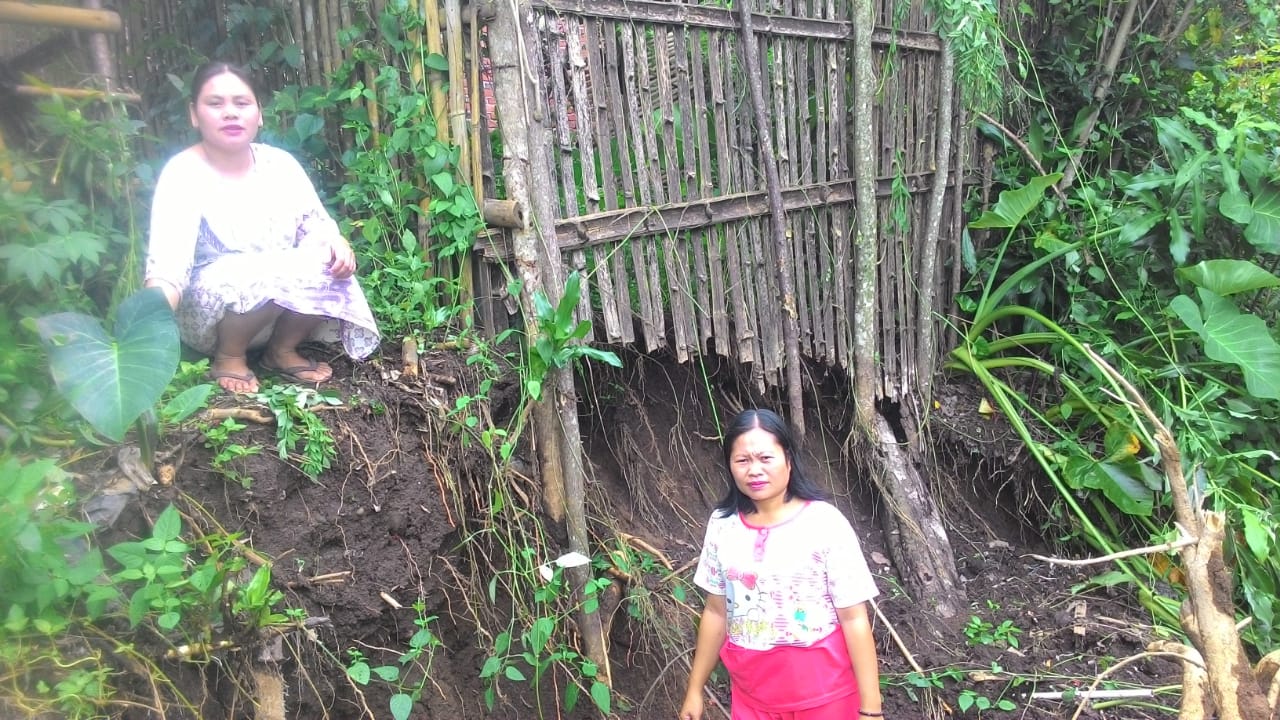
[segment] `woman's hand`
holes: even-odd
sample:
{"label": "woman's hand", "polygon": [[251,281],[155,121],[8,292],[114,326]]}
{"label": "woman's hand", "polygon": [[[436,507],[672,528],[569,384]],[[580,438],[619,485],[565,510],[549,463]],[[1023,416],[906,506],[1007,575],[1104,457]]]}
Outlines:
{"label": "woman's hand", "polygon": [[701,720],[704,709],[704,702],[700,694],[691,694],[686,696],[677,720]]}
{"label": "woman's hand", "polygon": [[356,262],[354,254],[349,244],[343,238],[338,238],[331,243],[330,248],[331,257],[327,265],[330,275],[336,279],[344,279],[350,277],[356,271]]}

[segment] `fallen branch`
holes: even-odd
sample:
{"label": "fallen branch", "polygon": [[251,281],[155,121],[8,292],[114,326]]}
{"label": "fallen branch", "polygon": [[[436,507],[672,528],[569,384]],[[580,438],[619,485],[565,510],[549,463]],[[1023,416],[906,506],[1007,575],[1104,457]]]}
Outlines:
{"label": "fallen branch", "polygon": [[343,582],[349,578],[352,572],[348,570],[329,573],[287,582],[286,587],[293,589],[299,587],[306,587],[323,584],[327,584]]}
{"label": "fallen branch", "polygon": [[[1274,717],[1274,708],[1268,705],[1267,695],[1250,667],[1236,624],[1232,591],[1232,576],[1225,563],[1223,549],[1227,530],[1225,513],[1205,510],[1199,506],[1199,496],[1193,504],[1182,469],[1180,452],[1170,430],[1130,382],[1089,346],[1082,347],[1088,357],[1109,379],[1123,390],[1131,407],[1137,408],[1155,430],[1151,435],[1159,450],[1161,467],[1168,481],[1177,521],[1200,539],[1183,554],[1187,593],[1182,612],[1183,626],[1204,660],[1213,704],[1222,720],[1257,720]],[[1195,627],[1188,627],[1188,619]]]}
{"label": "fallen branch", "polygon": [[1169,652],[1179,655],[1183,661],[1182,699],[1179,716],[1179,720],[1204,720],[1212,715],[1213,706],[1209,694],[1207,670],[1202,656],[1194,647],[1173,641],[1156,641],[1148,644],[1148,650],[1153,651]]}
{"label": "fallen branch", "polygon": [[1126,666],[1139,660],[1157,657],[1164,657],[1178,659],[1187,662],[1193,661],[1181,652],[1153,651],[1147,651],[1124,659],[1109,667],[1097,676],[1087,690],[1077,693],[1078,697],[1083,696],[1076,710],[1072,716],[1071,720],[1077,720],[1104,679]]}
{"label": "fallen branch", "polygon": [[1054,700],[1079,699],[1096,701],[1101,700],[1108,700],[1142,698],[1150,698],[1155,696],[1157,689],[1145,688],[1131,688],[1129,689],[1119,689],[1088,691],[1073,690],[1032,692],[1026,697],[1031,700]]}
{"label": "fallen branch", "polygon": [[[1020,149],[1036,169],[1040,175],[1048,175],[1037,157],[1020,137],[986,113],[978,112],[978,117],[999,130]],[[1062,189],[1055,184],[1052,188],[1064,206],[1069,202]]]}
{"label": "fallen branch", "polygon": [[874,599],[868,601],[873,609],[876,616],[885,626],[888,632],[909,664],[916,673],[924,674],[923,668],[918,664],[913,655],[907,648],[904,642],[888,619],[883,613]]}
{"label": "fallen branch", "polygon": [[1144,555],[1162,552],[1169,552],[1195,544],[1199,541],[1196,537],[1185,536],[1180,539],[1159,545],[1121,551],[1100,557],[1074,560],[1055,558],[1030,553],[1029,557],[1051,564],[1069,566],[1083,566],[1111,561],[1139,555]]}
{"label": "fallen branch", "polygon": [[264,425],[274,423],[276,417],[264,409],[255,407],[232,407],[230,408],[212,408],[202,412],[202,418],[209,422],[220,422],[226,419],[246,421]]}

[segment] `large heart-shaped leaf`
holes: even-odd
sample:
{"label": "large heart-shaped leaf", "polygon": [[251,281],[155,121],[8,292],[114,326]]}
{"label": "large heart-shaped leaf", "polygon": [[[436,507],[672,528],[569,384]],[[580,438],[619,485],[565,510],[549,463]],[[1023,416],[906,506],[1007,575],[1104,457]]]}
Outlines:
{"label": "large heart-shaped leaf", "polygon": [[1176,273],[1181,278],[1224,297],[1263,288],[1280,286],[1280,278],[1249,260],[1229,259],[1214,259],[1200,262],[1193,266],[1178,269]]}
{"label": "large heart-shaped leaf", "polygon": [[1046,190],[1058,182],[1062,178],[1062,173],[1055,173],[1033,178],[1024,186],[1013,190],[1002,191],[995,206],[982,214],[978,220],[970,224],[970,228],[1012,228],[1017,226],[1022,220],[1042,199]]}
{"label": "large heart-shaped leaf", "polygon": [[1087,457],[1075,456],[1068,461],[1063,469],[1063,477],[1072,488],[1079,489],[1087,488],[1101,491],[1114,505],[1128,515],[1143,516],[1151,516],[1154,504],[1154,494],[1144,479],[1136,478],[1120,465],[1108,462],[1099,462]]}
{"label": "large heart-shaped leaf", "polygon": [[124,301],[118,309],[114,337],[107,334],[98,319],[81,313],[61,313],[37,319],[36,326],[49,353],[51,373],[59,391],[98,432],[117,443],[122,440],[130,424],[157,401],[176,371],[180,353],[178,330],[171,309],[162,292],[155,288],[142,290]]}
{"label": "large heart-shaped leaf", "polygon": [[1253,212],[1244,233],[1246,240],[1259,250],[1268,253],[1280,254],[1280,189],[1270,183],[1262,182],[1254,193],[1252,207]]}
{"label": "large heart-shaped leaf", "polygon": [[1247,390],[1256,398],[1280,399],[1280,347],[1270,335],[1265,322],[1255,315],[1240,312],[1232,302],[1209,290],[1201,288],[1197,291],[1202,302],[1199,307],[1186,295],[1176,296],[1171,303],[1171,308],[1185,324],[1199,334],[1203,342],[1206,355],[1211,359],[1236,365],[1243,373]]}

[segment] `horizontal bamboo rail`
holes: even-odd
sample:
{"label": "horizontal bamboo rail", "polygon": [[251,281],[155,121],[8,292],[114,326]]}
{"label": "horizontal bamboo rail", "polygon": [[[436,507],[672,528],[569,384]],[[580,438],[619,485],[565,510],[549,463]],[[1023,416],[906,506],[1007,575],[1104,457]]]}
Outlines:
{"label": "horizontal bamboo rail", "polygon": [[122,20],[115,11],[85,9],[76,7],[49,5],[41,5],[23,2],[2,1],[0,5],[0,23],[34,25],[92,31],[117,33],[122,30]]}
{"label": "horizontal bamboo rail", "polygon": [[[765,191],[755,191],[648,207],[628,207],[558,220],[555,226],[561,252],[630,238],[677,233],[764,216],[769,213]],[[851,179],[786,188],[782,190],[784,210],[790,212],[840,203],[852,203],[854,199],[854,183]],[[494,243],[502,238],[481,236],[475,246],[486,258],[510,260],[510,250]],[[912,195],[929,192],[932,175],[926,173],[914,173],[901,178]],[[891,198],[893,178],[880,178],[876,192],[879,198]],[[954,176],[949,184],[955,186]]]}
{"label": "horizontal bamboo rail", "polygon": [[136,104],[141,103],[141,96],[135,93],[119,92],[107,92],[90,89],[27,85],[19,85],[12,88],[18,96],[39,97],[56,96],[73,99],[117,100]]}
{"label": "horizontal bamboo rail", "polygon": [[[568,13],[585,17],[616,19],[624,18],[632,22],[647,22],[736,31],[738,24],[734,10],[700,5],[678,4],[648,0],[532,0],[531,5],[537,9],[548,9],[560,14]],[[828,40],[849,40],[852,36],[852,24],[848,22],[755,13],[753,17],[753,29],[758,35]],[[873,45],[887,46],[893,43],[899,47],[935,52],[941,52],[941,43],[937,35],[925,32],[877,27],[872,32]]]}

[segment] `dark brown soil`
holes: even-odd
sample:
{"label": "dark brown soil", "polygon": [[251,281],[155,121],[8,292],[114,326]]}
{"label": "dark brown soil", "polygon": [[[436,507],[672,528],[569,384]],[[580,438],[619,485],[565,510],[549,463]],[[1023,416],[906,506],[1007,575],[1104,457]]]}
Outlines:
{"label": "dark brown soil", "polygon": [[[440,352],[427,359],[421,378],[398,378],[399,358],[354,366],[335,359],[343,406],[323,412],[340,448],[335,466],[314,482],[275,455],[274,428],[256,425],[235,437],[264,449],[235,468],[252,480],[246,489],[210,467],[210,454],[194,431],[166,437],[176,470],[174,485],[155,489],[141,504],[151,518],[171,501],[209,530],[216,522],[274,561],[275,586],[285,593],[284,606],[304,609],[312,624],[275,641],[224,651],[213,662],[164,664],[202,718],[254,718],[252,670],[281,676],[289,718],[388,718],[392,686],[376,678],[363,686],[344,671],[356,650],[373,666],[397,664],[417,628],[415,601],[441,645],[409,667],[404,679],[422,688],[412,718],[596,718],[585,692],[573,713],[556,706],[571,679],[562,669],[541,678],[540,693],[500,672],[493,711],[487,711],[481,670],[504,629],[519,639],[531,620],[511,608],[529,606],[514,579],[525,551],[536,566],[564,551],[563,533],[542,517],[527,440],[518,447],[510,468],[500,471],[453,410],[459,396],[480,394],[464,356]],[[950,620],[923,616],[892,570],[878,522],[879,504],[839,451],[847,430],[847,399],[834,389],[809,421],[808,469],[832,488],[857,529],[882,589],[877,627],[888,718],[988,717],[1069,718],[1077,707],[1072,700],[1029,700],[1028,692],[1085,690],[1106,668],[1142,652],[1154,635],[1149,615],[1124,588],[1072,592],[1099,568],[1066,569],[1027,556],[1051,551],[1036,525],[1052,518],[1019,454],[989,419],[975,413],[977,396],[959,386],[943,390],[934,446],[942,468],[932,479],[947,516],[970,611]],[[631,357],[624,372],[593,369],[579,414],[586,443],[593,544],[613,565],[596,571],[614,582],[602,595],[609,628],[615,717],[674,718],[682,696],[699,599],[690,582],[707,514],[721,491],[716,421],[753,402],[729,371]],[[1166,661],[1139,660],[1108,676],[1100,687],[1155,688],[1178,683],[1180,670]],[[1169,718],[1176,694],[1085,710],[1081,718]],[[505,424],[516,410],[514,385],[489,391],[488,412]],[[1018,645],[981,641],[980,622],[996,628],[1008,620]],[[556,636],[577,647],[571,620],[562,620]],[[1012,701],[1016,711],[978,710],[984,702]],[[722,676],[714,689],[723,708],[729,703]],[[709,702],[707,718],[727,717]],[[194,715],[171,706],[171,718]]]}

